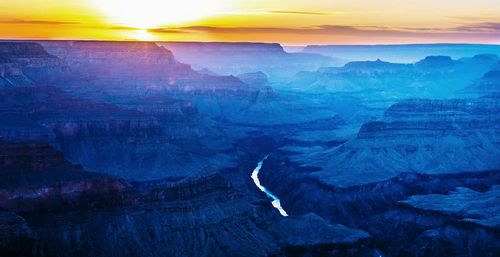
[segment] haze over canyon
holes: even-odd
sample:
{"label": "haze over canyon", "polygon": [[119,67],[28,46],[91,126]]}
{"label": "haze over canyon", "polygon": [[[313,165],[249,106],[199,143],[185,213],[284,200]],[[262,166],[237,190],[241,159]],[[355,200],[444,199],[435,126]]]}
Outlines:
{"label": "haze over canyon", "polygon": [[290,52],[278,43],[86,41],[81,40],[1,40],[0,48],[0,256],[142,256],[477,256],[500,256],[500,46],[492,44],[310,45]]}

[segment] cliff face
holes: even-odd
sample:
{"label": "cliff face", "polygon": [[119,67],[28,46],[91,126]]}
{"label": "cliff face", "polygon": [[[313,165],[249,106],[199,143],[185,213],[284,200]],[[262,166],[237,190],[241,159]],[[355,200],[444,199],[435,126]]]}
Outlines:
{"label": "cliff face", "polygon": [[27,215],[27,220],[34,231],[40,235],[40,242],[43,247],[40,254],[68,256],[106,256],[111,252],[116,256],[225,256],[244,255],[265,256],[279,249],[270,236],[256,224],[255,219],[259,219],[254,209],[219,176],[206,176],[202,178],[177,183],[163,184],[159,187],[151,186],[142,186],[134,204],[111,208],[102,208],[80,213],[72,211],[62,212],[55,214],[41,214]]}
{"label": "cliff face", "polygon": [[251,73],[244,73],[237,76],[240,80],[247,84],[252,86],[258,88],[265,86],[269,84],[268,77],[265,73],[261,72],[255,72]]}
{"label": "cliff face", "polygon": [[[153,43],[123,42],[105,42],[54,41],[41,43],[47,50],[67,63],[71,70],[71,74],[65,82],[56,85],[73,95],[116,104],[128,108],[132,106],[138,109],[145,109],[138,105],[137,99],[148,99],[164,96],[189,102],[200,112],[211,117],[218,117],[220,112],[218,110],[246,108],[254,99],[259,89],[246,84],[236,77],[232,76],[220,76],[196,72],[188,65],[180,63],[176,60],[170,51]],[[164,107],[158,105],[158,109]]]}
{"label": "cliff face", "polygon": [[[110,256],[215,256],[256,256],[283,255],[291,249],[320,256],[330,252],[334,256],[351,256],[361,253],[368,255],[374,251],[368,245],[369,237],[365,232],[340,226],[334,226],[317,217],[294,218],[276,226],[271,225],[281,219],[268,204],[252,202],[216,172],[205,171],[200,175],[178,180],[163,180],[129,183],[115,178],[88,172],[66,161],[59,152],[42,143],[12,143],[0,142],[2,161],[0,165],[0,207],[7,211],[0,212],[0,231],[9,233],[0,234],[1,253],[10,256]],[[319,241],[309,240],[311,233],[316,237],[325,236]],[[308,225],[313,219],[316,230],[310,231]],[[33,165],[44,159],[44,166]],[[344,251],[335,250],[341,244]]]}
{"label": "cliff face", "polygon": [[[99,170],[129,178],[142,179],[189,175],[206,166],[226,167],[233,164],[229,156],[222,154],[216,157],[216,153],[231,146],[222,132],[213,121],[201,115],[193,101],[203,102],[201,110],[206,111],[204,106],[229,105],[236,102],[243,106],[254,100],[257,90],[245,84],[235,77],[203,75],[195,72],[187,65],[178,63],[169,51],[152,43],[54,41],[41,43],[51,53],[59,56],[50,55],[39,44],[22,42],[2,43],[2,55],[10,61],[3,72],[9,87],[0,93],[2,109],[0,113],[3,121],[0,127],[0,135],[9,140],[42,140],[50,143],[62,151],[72,160],[81,163],[88,169]],[[56,80],[52,80],[53,71],[46,69],[54,64],[64,64],[68,71]],[[27,78],[24,67],[29,70],[36,64],[40,64],[40,75],[47,80]],[[13,75],[25,76],[31,87],[14,89]],[[46,83],[55,87],[45,87]]]}
{"label": "cliff face", "polygon": [[316,54],[290,53],[285,52],[279,44],[251,43],[220,43],[176,42],[159,43],[171,50],[178,59],[192,65],[198,69],[205,68],[220,74],[233,75],[245,73],[262,71],[270,75],[275,79],[284,79],[302,70],[314,70],[318,68],[338,64],[334,59]]}
{"label": "cliff face", "polygon": [[475,93],[481,95],[489,94],[494,93],[500,93],[500,69],[496,69],[489,71],[476,81],[470,86],[464,89],[465,93]]}
{"label": "cliff face", "polygon": [[167,98],[151,99],[138,99],[134,102],[127,101],[121,109],[115,105],[95,102],[70,96],[59,89],[47,87],[28,87],[30,88],[8,89],[0,91],[0,100],[2,123],[0,127],[1,134],[4,139],[17,141],[30,140],[42,140],[56,146],[72,160],[80,163],[89,169],[102,171],[124,177],[139,179],[189,175],[203,167],[213,163],[227,166],[227,162],[211,158],[215,150],[219,150],[224,139],[212,123],[202,118],[195,118],[196,110],[189,103]]}
{"label": "cliff face", "polygon": [[166,42],[161,44],[169,49],[176,50],[181,50],[185,52],[193,50],[193,55],[199,53],[207,52],[214,53],[239,53],[243,55],[250,54],[254,54],[258,53],[262,51],[266,51],[278,54],[283,54],[285,53],[283,49],[279,44],[275,43],[242,43],[234,42],[236,43],[220,42]]}
{"label": "cliff face", "polygon": [[[379,250],[378,255],[397,256],[494,256],[500,247],[498,243],[498,227],[491,226],[497,221],[495,210],[498,201],[495,200],[495,187],[500,181],[498,170],[490,171],[462,172],[442,174],[430,174],[404,173],[387,180],[342,188],[336,185],[309,178],[317,169],[305,167],[295,160],[288,159],[286,153],[274,153],[263,167],[261,182],[272,188],[274,193],[280,197],[282,205],[289,214],[298,215],[314,212],[326,220],[362,229],[372,236],[372,243]],[[359,175],[356,179],[361,180],[364,175]],[[458,187],[466,187],[470,189],[455,189]]]}
{"label": "cliff face", "polygon": [[33,232],[31,230],[24,219],[12,212],[0,211],[0,255],[7,257],[25,257],[32,256],[32,253],[34,246],[35,241]]}
{"label": "cliff face", "polygon": [[[153,43],[141,42],[93,42],[71,41],[52,41],[48,42],[40,42],[47,51],[63,60],[72,70],[72,76],[61,86],[76,94],[88,96],[98,99],[99,95],[102,91],[111,96],[126,96],[130,97],[145,96],[157,93],[180,94],[249,94],[248,86],[233,77],[214,76],[196,73],[188,65],[177,62],[170,51]],[[106,100],[114,100],[110,98]]]}
{"label": "cliff face", "polygon": [[[2,110],[1,114],[3,121],[2,126],[2,135],[5,139],[14,140],[32,139],[37,140],[54,140],[54,136],[70,136],[98,134],[107,135],[114,134],[118,136],[134,133],[139,133],[145,136],[157,134],[161,130],[153,117],[144,115],[137,111],[129,110],[124,110],[110,104],[99,103],[89,100],[81,99],[70,96],[55,87],[25,87],[27,88],[9,89],[0,90],[0,94]],[[24,128],[31,131],[38,130],[40,138],[26,138],[22,132]]]}
{"label": "cliff face", "polygon": [[95,77],[117,79],[124,81],[134,78],[148,80],[159,80],[177,74],[180,76],[190,75],[191,71],[188,65],[184,65],[177,62],[170,51],[159,47],[153,43],[139,42],[100,42],[78,41],[49,41],[40,43],[47,51],[56,56],[65,62],[73,69],[81,73],[73,74],[83,79]]}
{"label": "cliff face", "polygon": [[[44,169],[56,167],[60,165],[65,165],[69,164],[65,160],[62,154],[55,151],[48,145],[34,142],[25,144],[11,143],[0,141],[0,165],[5,169],[10,170],[19,169],[24,170],[39,171]],[[8,185],[4,181],[3,185]]]}
{"label": "cliff face", "polygon": [[322,171],[315,173],[314,176],[329,183],[341,186],[347,186],[385,180],[402,172],[439,173],[492,170],[500,168],[500,153],[498,149],[500,132],[498,125],[500,121],[498,98],[485,98],[462,100],[408,100],[391,106],[386,112],[381,121],[367,123],[362,126],[356,138],[351,140],[340,146],[317,156],[316,161],[312,161],[310,165],[322,167]]}
{"label": "cliff face", "polygon": [[0,57],[0,88],[18,87],[29,86],[34,83],[28,78],[25,75],[22,71],[19,65],[14,61],[5,57]]}
{"label": "cliff face", "polygon": [[493,54],[500,55],[500,48],[498,45],[470,44],[413,44],[411,45],[309,45],[302,51],[308,53],[315,53],[338,58],[348,61],[360,61],[382,59],[392,62],[399,62],[406,63],[415,62],[427,56],[450,56],[455,59],[467,57],[482,54]]}
{"label": "cliff face", "polygon": [[36,43],[28,42],[0,42],[0,85],[7,87],[17,87],[30,86],[34,84],[48,85],[51,83],[58,81],[67,74],[67,67],[62,61],[54,56],[47,53],[42,46]]}
{"label": "cliff face", "polygon": [[348,92],[360,95],[367,100],[385,100],[393,98],[421,97],[430,98],[448,98],[456,92],[470,85],[478,78],[493,68],[498,61],[498,57],[494,55],[478,55],[471,58],[465,58],[454,60],[447,56],[429,56],[413,64],[404,64],[392,63],[379,60],[373,61],[363,61],[351,62],[342,67],[321,68],[315,72],[300,72],[289,85],[308,92],[313,92],[319,90],[329,92]]}
{"label": "cliff face", "polygon": [[[41,43],[50,54],[36,44],[11,44],[0,58],[0,74],[6,87],[0,90],[0,184],[0,234],[0,256],[21,253],[26,256],[376,256],[492,256],[499,250],[495,198],[500,180],[499,95],[493,91],[480,98],[451,99],[450,94],[470,83],[494,83],[499,57],[487,55],[458,59],[433,55],[413,64],[390,63],[379,60],[350,62],[343,67],[318,68],[318,55],[288,54],[277,44],[172,43],[172,52],[153,43],[55,41]],[[262,157],[268,155],[259,174],[260,182],[279,198],[289,217],[282,217],[252,182],[249,174]],[[220,76],[206,69],[198,72],[179,62],[175,48],[190,58],[238,75]],[[68,72],[52,80],[52,70],[39,69],[47,81],[37,80],[26,66],[42,63],[61,62]],[[278,83],[285,74],[312,67],[316,72],[301,72],[292,84]],[[429,96],[440,100],[413,99],[416,96]],[[49,81],[53,87],[42,86]]]}
{"label": "cliff face", "polygon": [[55,57],[47,53],[40,45],[35,43],[13,42],[0,42],[0,88],[5,87],[22,87],[31,86],[37,83],[45,84],[58,79],[58,77],[65,73],[66,68],[63,62]]}
{"label": "cliff face", "polygon": [[365,123],[353,138],[344,143],[328,147],[317,143],[312,147],[286,147],[271,155],[262,169],[261,182],[273,189],[287,212],[296,215],[314,212],[326,220],[360,228],[370,233],[377,248],[389,256],[493,256],[500,248],[498,244],[498,218],[495,214],[497,203],[496,199],[500,165],[499,134],[498,96],[490,95],[481,98],[440,100],[412,99],[401,101],[387,109],[379,121]]}
{"label": "cliff face", "polygon": [[500,214],[499,216],[500,201],[498,198],[500,186],[496,185],[484,192],[480,192],[464,187],[459,187],[446,195],[442,194],[416,195],[400,202],[416,209],[422,210],[433,211],[447,215],[456,215],[458,219],[468,222],[474,223],[489,228],[500,229]]}
{"label": "cliff face", "polygon": [[[239,123],[243,121],[257,125],[263,124],[298,123],[309,122],[317,118],[330,119],[336,114],[327,110],[321,110],[319,114],[308,117],[295,113],[297,109],[304,109],[296,106],[289,107],[290,103],[289,99],[279,99],[276,93],[267,82],[267,76],[261,72],[241,76],[247,83],[242,82],[240,78],[232,76],[217,76],[195,72],[187,65],[177,62],[170,51],[153,43],[119,42],[45,41],[40,43],[49,52],[64,62],[69,68],[69,73],[63,80],[53,84],[76,98],[89,98],[94,101],[111,103],[124,109],[137,110],[155,118],[163,130],[168,134],[168,140],[176,141],[177,146],[202,146],[203,151],[208,148],[211,153],[229,145],[221,130],[205,117]],[[14,131],[9,136],[21,138],[28,133],[34,139],[38,134],[31,129],[25,128],[24,132]],[[246,55],[262,51],[260,46],[251,45],[241,50]],[[162,148],[164,146],[155,146],[174,155],[183,150],[176,147]],[[278,46],[267,48],[263,45],[266,51],[281,52],[277,55],[289,56]],[[160,170],[165,164],[156,166],[153,161],[146,169]],[[81,147],[72,145],[66,148],[82,154]],[[191,162],[195,157],[199,157],[198,153],[193,153],[184,159]],[[88,166],[92,169],[108,169],[112,166]],[[135,152],[123,154],[132,155],[145,150],[138,145]],[[65,133],[78,125],[68,124],[68,128],[64,129]],[[195,162],[193,169],[199,169],[202,162]],[[88,130],[88,124],[82,124],[83,130]],[[204,157],[203,161],[212,158],[213,154]],[[227,55],[227,47],[220,50]],[[235,46],[232,51],[238,51],[240,46]],[[147,142],[140,142],[145,147],[149,147]],[[293,115],[291,122],[284,121]],[[166,157],[153,157],[147,158],[161,159]],[[59,124],[49,126],[60,128]],[[136,163],[150,163],[145,160]],[[218,159],[215,163],[226,162]],[[77,160],[87,165],[83,159]],[[126,160],[134,158],[119,157]],[[174,161],[170,159],[161,163]],[[104,123],[96,126],[106,126]],[[76,153],[69,157],[74,158]]]}
{"label": "cliff face", "polygon": [[27,143],[12,143],[0,141],[0,163],[2,180],[0,184],[0,207],[18,213],[60,211],[69,206],[76,208],[86,208],[107,205],[114,205],[126,201],[125,192],[129,186],[126,181],[94,173],[88,173],[80,166],[69,163],[62,154],[46,144],[37,142]]}
{"label": "cliff face", "polygon": [[[458,187],[444,194],[413,195],[400,203],[406,211],[398,212],[386,216],[390,222],[395,222],[397,215],[409,217],[411,212],[422,218],[410,220],[403,218],[398,223],[404,226],[412,223],[420,230],[425,230],[411,242],[412,246],[401,253],[409,256],[417,256],[417,253],[428,255],[433,254],[460,256],[480,255],[493,257],[500,248],[498,241],[499,222],[498,211],[499,202],[498,197],[498,184],[485,191],[478,191],[465,187]],[[460,242],[466,242],[465,246]]]}

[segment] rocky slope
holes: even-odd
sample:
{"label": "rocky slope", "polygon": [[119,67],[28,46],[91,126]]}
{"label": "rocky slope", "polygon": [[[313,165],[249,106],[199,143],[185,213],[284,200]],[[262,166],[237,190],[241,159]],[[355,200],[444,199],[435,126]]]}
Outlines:
{"label": "rocky slope", "polygon": [[0,41],[0,87],[19,87],[30,86],[39,83],[43,85],[48,85],[53,82],[58,80],[67,72],[67,68],[63,62],[54,56],[49,54],[38,44],[31,42],[8,42]]}
{"label": "rocky slope", "polygon": [[0,211],[0,255],[8,257],[16,257],[14,256],[25,257],[32,256],[32,251],[35,242],[34,235],[24,219],[14,213],[5,211]]}
{"label": "rocky slope", "polygon": [[490,94],[495,93],[500,93],[500,69],[496,69],[489,71],[482,76],[481,78],[476,81],[470,86],[464,89],[464,93],[468,93],[469,94],[474,93],[480,95]]}
{"label": "rocky slope", "polygon": [[226,112],[243,111],[253,105],[257,101],[265,101],[266,97],[272,97],[272,89],[268,86],[264,88],[246,84],[236,77],[232,76],[219,76],[205,72],[199,73],[195,71],[188,65],[178,62],[170,51],[153,43],[137,42],[94,42],[72,41],[47,41],[39,43],[52,54],[60,58],[67,63],[71,70],[71,74],[64,83],[57,84],[67,92],[74,95],[112,103],[122,106],[137,105],[137,98],[144,99],[168,96],[173,99],[188,101],[201,113],[212,118],[219,118]]}
{"label": "rocky slope", "polygon": [[[170,138],[185,147],[196,147],[203,137],[202,147],[220,151],[223,144],[230,145],[225,138],[232,137],[231,130],[226,130],[224,136],[210,119],[218,121],[222,120],[234,124],[245,124],[253,126],[273,126],[287,124],[298,124],[335,119],[338,113],[330,109],[330,98],[318,105],[314,101],[312,107],[302,107],[308,100],[297,99],[289,100],[288,96],[280,98],[270,85],[267,76],[263,73],[253,73],[241,74],[239,78],[231,76],[217,76],[207,73],[199,73],[192,70],[189,66],[176,61],[171,52],[153,43],[127,42],[40,41],[40,43],[47,51],[56,56],[70,68],[66,78],[53,84],[69,94],[81,98],[88,98],[94,101],[111,103],[122,108],[147,112],[160,121],[160,125],[164,131],[168,131]],[[232,51],[241,51],[243,55],[260,51],[260,47],[253,46],[248,49],[235,46]],[[280,51],[280,55],[289,56],[278,46],[266,50]],[[183,150],[172,148],[164,151],[171,152],[178,152]],[[315,114],[305,115],[311,108],[315,110]],[[166,113],[168,109],[179,114]],[[223,48],[224,55],[230,56]],[[226,162],[220,158],[217,162]],[[100,169],[109,170],[105,166]],[[240,65],[252,65],[248,63]],[[179,124],[179,120],[185,121]]]}
{"label": "rocky slope", "polygon": [[304,48],[303,52],[308,53],[315,53],[338,58],[348,61],[360,61],[382,59],[392,62],[401,62],[408,63],[415,62],[427,56],[445,55],[454,58],[460,58],[472,56],[480,54],[493,54],[500,55],[500,47],[496,45],[468,44],[414,44],[412,45],[310,45]]}
{"label": "rocky slope", "polygon": [[[281,218],[274,213],[270,205],[263,202],[252,202],[217,173],[206,171],[201,175],[179,180],[163,180],[129,183],[122,180],[84,171],[79,166],[68,163],[62,156],[47,145],[38,143],[12,143],[0,142],[1,170],[0,207],[7,210],[0,212],[0,231],[9,233],[0,235],[0,245],[7,246],[0,251],[5,256],[110,256],[193,256],[284,256],[290,247],[301,252],[321,256],[329,252],[331,256],[360,256],[369,256],[374,251],[369,244],[369,236],[365,232],[327,223],[319,218],[307,216],[279,222]],[[312,219],[316,229],[311,231],[308,225]],[[337,245],[342,245],[340,253]]]}
{"label": "rocky slope", "polygon": [[19,66],[19,64],[5,57],[0,57],[0,88],[18,87],[29,86],[34,83],[24,74]]}
{"label": "rocky slope", "polygon": [[465,100],[409,100],[393,105],[386,111],[382,120],[364,124],[355,138],[338,147],[323,153],[308,157],[310,161],[306,165],[321,167],[323,170],[312,174],[325,182],[340,186],[348,186],[385,180],[404,172],[417,172],[433,174],[491,170],[500,168],[499,136],[500,132],[498,125],[500,121],[498,97],[484,97],[484,98]]}
{"label": "rocky slope", "polygon": [[[494,256],[499,250],[496,210],[499,178],[499,95],[492,91],[475,98],[460,89],[472,85],[494,85],[498,57],[489,54],[459,59],[442,56],[431,56],[411,64],[388,63],[380,60],[352,62],[342,67],[321,68],[315,72],[301,72],[291,84],[276,83],[284,73],[315,67],[324,57],[286,54],[279,45],[266,44],[172,43],[179,52],[196,50],[192,58],[213,66],[196,71],[177,61],[178,55],[153,43],[117,42],[45,41],[39,44],[19,45],[28,48],[19,52],[14,42],[5,48],[1,72],[4,89],[0,89],[0,132],[6,142],[0,142],[0,234],[0,256],[7,256],[267,256]],[[250,178],[251,169],[268,154],[259,174],[260,182],[279,198],[289,217],[282,217]],[[64,72],[44,68],[39,70],[49,79],[40,80],[11,55],[21,55],[26,52],[31,63],[48,59],[62,65]],[[225,76],[215,75],[213,67],[230,72]],[[415,99],[414,96],[429,96],[440,100]],[[451,94],[465,98],[451,100]]]}
{"label": "rocky slope", "polygon": [[[69,71],[65,78],[53,84],[64,92],[57,92],[52,88],[40,87],[39,82],[34,83],[37,89],[14,90],[4,92],[4,110],[2,114],[8,121],[3,124],[2,133],[6,138],[13,140],[43,140],[57,146],[72,160],[82,163],[86,168],[137,179],[160,178],[167,175],[184,176],[200,170],[205,166],[224,167],[235,166],[234,158],[227,154],[233,143],[246,134],[234,133],[232,128],[222,129],[216,121],[223,120],[233,123],[249,122],[255,125],[266,124],[276,125],[284,122],[283,118],[275,121],[277,117],[290,117],[296,108],[288,108],[286,99],[281,99],[279,103],[275,103],[277,96],[264,79],[264,74],[247,74],[242,77],[248,84],[233,76],[216,76],[196,73],[187,65],[177,62],[169,51],[152,43],[121,42],[44,41],[40,43],[51,53],[61,58],[51,57],[66,64]],[[313,119],[297,114],[289,123],[311,122],[318,118],[327,120],[335,117],[336,113],[323,109]],[[36,44],[30,44],[35,48],[41,48]],[[278,105],[277,112],[272,109]]]}
{"label": "rocky slope", "polygon": [[500,216],[499,212],[500,204],[500,199],[498,198],[500,187],[499,185],[495,185],[488,190],[483,192],[474,191],[468,188],[458,187],[447,195],[438,194],[426,195],[419,195],[413,196],[401,202],[416,209],[423,210],[433,211],[445,214],[446,215],[455,215],[458,219],[495,229],[500,229]]}
{"label": "rocky slope", "polygon": [[98,170],[128,178],[142,179],[149,178],[160,178],[166,176],[186,176],[206,166],[228,165],[230,161],[227,157],[212,158],[225,142],[219,131],[208,121],[194,117],[196,111],[189,103],[162,98],[156,99],[138,99],[134,102],[129,102],[121,108],[113,105],[72,97],[56,88],[46,87],[28,87],[30,88],[8,89],[0,91],[0,100],[2,123],[0,127],[1,135],[7,140],[42,140],[50,143],[65,153],[69,159],[81,163],[90,170]]}
{"label": "rocky slope", "polygon": [[[280,198],[282,206],[289,214],[296,215],[314,212],[327,220],[362,229],[374,236],[374,245],[381,250],[380,254],[391,256],[494,256],[499,250],[495,211],[497,203],[497,187],[499,181],[500,158],[498,137],[499,133],[498,97],[494,94],[485,97],[472,99],[434,100],[417,99],[405,100],[390,107],[380,121],[365,123],[353,139],[330,146],[311,141],[313,147],[307,144],[300,148],[298,142],[288,143],[297,147],[284,147],[270,156],[261,170],[261,182]],[[470,189],[455,189],[463,186]]]}
{"label": "rocky slope", "polygon": [[[498,240],[498,231],[473,222],[463,222],[463,217],[456,213],[442,214],[410,208],[400,202],[413,195],[446,194],[458,187],[468,187],[481,193],[500,182],[499,171],[449,174],[434,174],[428,175],[405,173],[389,180],[345,188],[340,188],[313,180],[308,177],[313,170],[300,166],[286,158],[282,153],[271,154],[270,158],[263,166],[261,182],[272,189],[275,194],[280,197],[282,206],[292,215],[299,215],[311,212],[316,213],[328,221],[362,229],[373,236],[373,246],[381,250],[376,254],[384,256],[494,256],[499,249]],[[494,193],[484,197],[489,203],[463,203],[468,206],[473,206],[474,218],[495,216],[490,211],[495,202]]]}
{"label": "rocky slope", "polygon": [[304,91],[350,92],[368,100],[376,101],[406,98],[411,97],[444,98],[451,98],[457,91],[469,86],[477,79],[497,65],[498,59],[497,55],[478,55],[471,58],[464,58],[456,60],[446,56],[429,56],[413,64],[402,64],[386,62],[379,59],[375,61],[363,61],[347,63],[344,67],[322,68],[315,72],[302,72],[296,75],[290,86]]}
{"label": "rocky slope", "polygon": [[[321,101],[331,101],[335,99],[344,99],[349,102],[345,104],[337,103],[329,105],[331,111],[334,107],[337,114],[348,124],[344,128],[327,133],[317,131],[312,134],[297,134],[292,137],[301,140],[310,141],[311,136],[318,138],[329,138],[338,141],[343,141],[354,137],[362,124],[371,121],[381,119],[386,109],[402,100],[416,97],[433,99],[470,98],[485,95],[466,90],[487,72],[495,68],[499,57],[492,55],[480,55],[472,57],[455,60],[445,56],[429,56],[416,63],[410,64],[391,63],[379,60],[373,61],[360,61],[347,63],[344,67],[332,67],[322,68],[315,72],[299,72],[288,85],[290,91],[300,92],[300,99],[305,99],[308,95],[312,96],[317,103]],[[275,90],[279,92],[283,89],[276,86]],[[317,109],[311,105],[309,109]],[[308,103],[302,103],[304,107]]]}
{"label": "rocky slope", "polygon": [[[75,41],[43,41],[39,42],[47,51],[63,60],[72,69],[72,76],[61,86],[73,93],[97,99],[102,94],[113,96],[145,96],[157,93],[180,94],[209,94],[213,93],[222,95],[241,94],[250,94],[249,87],[237,79],[229,76],[215,76],[194,72],[189,65],[180,63],[175,59],[170,51],[153,43],[143,42],[109,42]],[[110,97],[109,101],[114,100]]]}
{"label": "rocky slope", "polygon": [[219,74],[234,75],[243,73],[264,72],[271,76],[275,80],[286,79],[287,76],[293,75],[297,72],[304,70],[314,70],[320,67],[331,66],[340,63],[334,59],[316,54],[294,53],[286,53],[279,44],[251,43],[215,43],[183,42],[167,42],[159,44],[171,50],[178,59],[192,65],[198,69],[205,68]]}
{"label": "rocky slope", "polygon": [[125,181],[100,174],[87,172],[79,165],[74,165],[67,161],[62,154],[46,144],[34,142],[26,143],[13,143],[0,141],[0,163],[2,170],[1,174],[2,179],[0,193],[0,207],[18,213],[46,211],[47,212],[63,210],[69,205],[75,208],[84,208],[119,204],[126,201],[125,192],[129,186]]}

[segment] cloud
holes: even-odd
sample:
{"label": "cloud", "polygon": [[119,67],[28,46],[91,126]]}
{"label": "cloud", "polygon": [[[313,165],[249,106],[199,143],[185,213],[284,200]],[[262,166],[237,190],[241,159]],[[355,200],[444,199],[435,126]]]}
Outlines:
{"label": "cloud", "polygon": [[333,13],[323,12],[316,12],[302,11],[284,10],[273,10],[275,11],[270,11],[270,13],[279,14],[287,14],[304,15],[329,15]]}
{"label": "cloud", "polygon": [[142,30],[134,27],[126,26],[116,25],[118,26],[87,26],[91,28],[103,29],[120,30],[131,30],[135,31],[138,30]]}
{"label": "cloud", "polygon": [[499,15],[491,14],[478,14],[477,15],[473,15],[453,16],[446,16],[446,18],[457,20],[465,21],[470,22],[477,22],[475,23],[483,22],[500,21],[500,17]]}
{"label": "cloud", "polygon": [[192,33],[189,31],[184,29],[178,28],[156,28],[152,29],[147,29],[148,32],[156,33],[173,34],[187,34]]}
{"label": "cloud", "polygon": [[318,26],[293,28],[265,27],[226,27],[204,26],[195,26],[173,27],[154,29],[150,30],[151,32],[168,33],[177,33],[182,32],[186,33],[199,32],[211,33],[226,34],[266,34],[264,33],[273,34],[345,34],[358,33],[364,31],[354,27],[348,26],[326,25],[322,25]]}
{"label": "cloud", "polygon": [[472,32],[485,32],[500,33],[500,22],[485,22],[481,23],[464,25],[463,25],[456,28],[457,31]]}
{"label": "cloud", "polygon": [[232,15],[266,15],[279,14],[300,15],[318,15],[322,16],[331,15],[335,15],[343,13],[344,12],[330,12],[308,11],[286,10],[269,10],[261,9],[259,10],[254,10],[236,11],[224,12],[221,14]]}
{"label": "cloud", "polygon": [[44,20],[21,20],[13,19],[11,20],[0,20],[0,23],[7,24],[30,24],[49,25],[73,25],[80,24],[79,22],[69,21],[64,21]]}
{"label": "cloud", "polygon": [[291,28],[269,27],[227,27],[205,26],[191,26],[162,28],[150,30],[150,32],[163,33],[194,33],[198,32],[218,34],[286,34],[309,35],[340,35],[370,37],[403,37],[426,38],[432,38],[441,37],[450,38],[471,37],[478,36],[491,38],[496,37],[500,37],[500,23],[476,23],[447,28],[405,27],[393,27],[395,28],[380,26],[355,26],[333,25],[323,25],[304,27]]}

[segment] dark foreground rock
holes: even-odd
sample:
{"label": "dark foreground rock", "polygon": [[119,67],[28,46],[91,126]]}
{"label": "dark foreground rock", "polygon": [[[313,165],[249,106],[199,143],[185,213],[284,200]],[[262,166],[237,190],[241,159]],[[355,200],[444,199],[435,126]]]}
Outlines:
{"label": "dark foreground rock", "polygon": [[23,257],[32,256],[32,252],[34,247],[35,240],[34,235],[25,220],[21,217],[11,212],[0,211],[0,255],[7,257]]}
{"label": "dark foreground rock", "polygon": [[368,243],[371,237],[365,232],[331,224],[314,215],[287,219],[279,216],[267,202],[251,201],[216,172],[206,170],[199,175],[177,180],[168,179],[144,182],[127,182],[120,179],[85,171],[79,166],[67,162],[61,154],[45,144],[35,143],[14,143],[0,142],[1,170],[0,207],[8,211],[0,211],[0,245],[5,256],[224,256],[278,256],[304,254],[342,256],[344,252],[369,254],[373,252]]}

